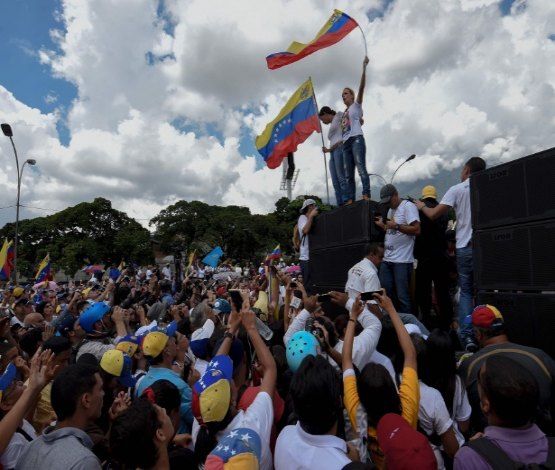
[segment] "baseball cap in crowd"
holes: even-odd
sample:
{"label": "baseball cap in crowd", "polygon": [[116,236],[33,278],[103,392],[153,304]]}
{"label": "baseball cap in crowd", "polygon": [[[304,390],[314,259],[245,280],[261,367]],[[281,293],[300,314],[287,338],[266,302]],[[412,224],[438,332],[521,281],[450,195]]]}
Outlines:
{"label": "baseball cap in crowd", "polygon": [[251,429],[245,428],[236,428],[219,440],[218,444],[208,456],[203,467],[207,470],[229,470],[233,469],[250,470],[259,470],[261,461],[261,440],[258,434]]}
{"label": "baseball cap in crowd", "polygon": [[197,358],[204,358],[206,355],[209,341],[214,331],[215,327],[214,323],[211,319],[207,319],[202,327],[197,329],[192,333],[191,337],[190,346],[191,350]]}
{"label": "baseball cap in crowd", "polygon": [[328,106],[324,106],[320,109],[319,114],[319,116],[323,116],[325,114],[333,114],[333,110]]}
{"label": "baseball cap in crowd", "polygon": [[309,198],[309,199],[304,200],[302,206],[300,210],[300,213],[303,213],[306,208],[310,205],[316,205],[316,202],[312,199]]}
{"label": "baseball cap in crowd", "polygon": [[102,319],[104,315],[110,311],[110,307],[103,302],[97,302],[91,306],[80,315],[79,320],[80,326],[84,329],[86,333],[93,333],[94,324],[98,321]]}
{"label": "baseball cap in crowd", "polygon": [[217,288],[216,292],[218,296],[223,296],[225,294],[226,290],[225,286],[221,286]]}
{"label": "baseball cap in crowd", "polygon": [[117,349],[112,349],[105,352],[102,356],[100,363],[100,367],[106,372],[118,378],[118,382],[125,387],[134,387],[136,383],[136,379],[132,376],[132,360],[127,354]]}
{"label": "baseball cap in crowd", "polygon": [[70,332],[74,331],[77,318],[72,316],[71,314],[66,314],[60,319],[57,330],[61,336],[68,337]]}
{"label": "baseball cap in crowd", "polygon": [[4,394],[9,387],[15,379],[17,373],[17,369],[14,363],[10,362],[3,373],[0,377],[0,403]]}
{"label": "baseball cap in crowd", "polygon": [[227,300],[220,298],[218,298],[214,303],[212,309],[218,314],[227,314],[231,312],[231,306]]}
{"label": "baseball cap in crowd", "polygon": [[383,416],[378,423],[377,428],[378,443],[384,455],[386,465],[388,470],[433,470],[437,469],[437,461],[433,451],[427,438],[421,433],[412,428],[408,423],[401,415],[393,413],[388,413]]}
{"label": "baseball cap in crowd", "polygon": [[218,355],[213,358],[208,365],[206,371],[198,381],[193,385],[192,405],[193,415],[201,425],[206,423],[215,422],[221,422],[225,417],[229,409],[231,398],[231,385],[233,366],[230,357],[226,355]]}
{"label": "baseball cap in crowd", "polygon": [[383,204],[388,204],[390,201],[392,196],[394,196],[397,192],[397,190],[394,185],[390,184],[386,184],[381,188],[380,193],[380,203]]}
{"label": "baseball cap in crowd", "polygon": [[126,335],[119,340],[116,345],[116,349],[125,353],[131,357],[133,357],[137,351],[139,347],[139,338],[134,335]]}
{"label": "baseball cap in crowd", "polygon": [[422,190],[421,195],[421,199],[426,199],[430,198],[433,199],[437,199],[437,192],[436,188],[432,185],[426,185]]}
{"label": "baseball cap in crowd", "polygon": [[313,334],[307,331],[297,331],[290,339],[287,345],[286,356],[289,367],[295,373],[305,357],[310,355],[315,356],[318,354],[317,347],[317,340]]}
{"label": "baseball cap in crowd", "polygon": [[18,298],[22,296],[21,295],[25,294],[24,293],[24,289],[21,287],[17,287],[13,289],[13,293],[14,297]]}
{"label": "baseball cap in crowd", "polygon": [[28,299],[24,298],[19,298],[19,299],[15,301],[14,305],[16,306],[21,305],[25,306],[31,303],[30,302]]}
{"label": "baseball cap in crowd", "polygon": [[148,357],[153,358],[157,357],[162,353],[166,346],[170,337],[164,333],[160,331],[154,331],[147,333],[143,340],[142,345],[143,354]]}
{"label": "baseball cap in crowd", "polygon": [[480,305],[474,308],[473,312],[471,317],[473,326],[480,328],[501,328],[504,324],[504,320],[502,315],[500,311],[494,306],[487,304],[483,304],[485,305]]}

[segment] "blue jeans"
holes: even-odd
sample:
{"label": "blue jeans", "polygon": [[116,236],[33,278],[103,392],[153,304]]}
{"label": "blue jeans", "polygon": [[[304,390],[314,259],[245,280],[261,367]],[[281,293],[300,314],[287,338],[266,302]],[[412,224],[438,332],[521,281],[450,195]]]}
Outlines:
{"label": "blue jeans", "polygon": [[358,136],[350,137],[343,145],[343,154],[344,156],[346,176],[349,189],[349,198],[354,201],[356,198],[356,187],[354,177],[354,167],[356,167],[362,183],[362,194],[365,195],[370,196],[370,179],[366,167],[366,149],[364,136],[360,135]]}
{"label": "blue jeans", "polygon": [[472,314],[474,303],[473,261],[473,254],[471,245],[466,247],[456,249],[456,260],[458,275],[458,282],[460,290],[460,297],[458,309],[458,313],[460,332],[460,337],[464,338],[473,334],[472,325],[468,325],[465,320],[467,316]]}
{"label": "blue jeans", "polygon": [[330,153],[330,158],[329,162],[330,174],[335,193],[336,203],[339,206],[343,205],[349,198],[348,195],[348,188],[345,176],[345,170],[342,146],[339,146]]}
{"label": "blue jeans", "polygon": [[412,313],[411,303],[410,286],[411,278],[413,267],[413,263],[396,263],[383,261],[380,266],[379,271],[379,278],[382,287],[386,289],[386,293],[392,298],[398,312],[408,313]]}

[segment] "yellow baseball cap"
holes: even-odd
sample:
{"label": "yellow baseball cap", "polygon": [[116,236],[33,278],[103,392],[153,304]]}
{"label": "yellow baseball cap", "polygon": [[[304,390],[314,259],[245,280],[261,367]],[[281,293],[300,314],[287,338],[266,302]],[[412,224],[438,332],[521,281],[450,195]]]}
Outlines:
{"label": "yellow baseball cap", "polygon": [[430,198],[437,199],[437,192],[436,188],[432,185],[427,185],[422,189],[421,198],[421,199],[425,199]]}

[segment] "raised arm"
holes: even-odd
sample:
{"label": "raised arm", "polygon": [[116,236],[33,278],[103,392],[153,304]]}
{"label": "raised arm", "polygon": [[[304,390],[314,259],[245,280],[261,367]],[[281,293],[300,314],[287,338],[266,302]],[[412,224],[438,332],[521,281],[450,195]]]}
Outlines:
{"label": "raised arm", "polygon": [[350,314],[345,333],[342,354],[342,368],[344,372],[349,369],[353,369],[353,364],[352,357],[356,323],[359,316],[362,312],[365,306],[358,295],[357,298],[353,304]]}
{"label": "raised arm", "polygon": [[389,314],[394,327],[402,350],[404,355],[404,367],[410,367],[416,371],[417,367],[416,352],[412,341],[391,300],[387,295],[384,288],[382,290],[382,294],[374,294],[374,296],[384,310]]}
{"label": "raised arm", "polygon": [[365,87],[366,79],[366,68],[369,62],[369,61],[368,57],[364,57],[361,79],[357,96],[356,101],[357,103],[362,104],[363,100],[363,96]]}

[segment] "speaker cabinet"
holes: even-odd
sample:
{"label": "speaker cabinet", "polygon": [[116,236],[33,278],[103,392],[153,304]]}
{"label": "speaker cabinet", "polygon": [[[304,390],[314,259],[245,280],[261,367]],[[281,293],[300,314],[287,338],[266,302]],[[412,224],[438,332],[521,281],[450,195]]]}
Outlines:
{"label": "speaker cabinet", "polygon": [[523,158],[487,169],[472,176],[470,180],[472,215],[472,221],[474,230],[531,222],[555,217],[555,147]]}
{"label": "speaker cabinet", "polygon": [[548,221],[496,228],[478,231],[473,234],[473,248],[475,271],[475,280],[477,288],[481,290],[515,290],[544,291],[555,290],[555,219]]}

